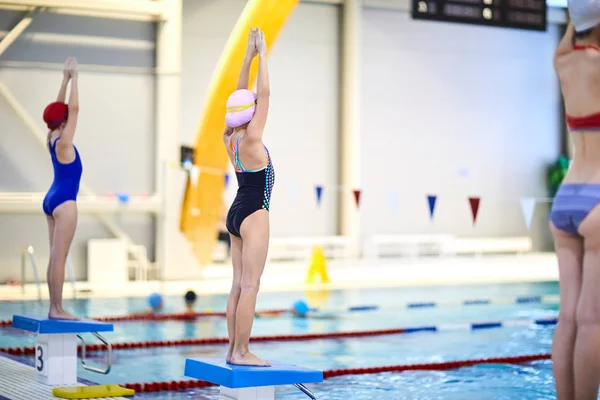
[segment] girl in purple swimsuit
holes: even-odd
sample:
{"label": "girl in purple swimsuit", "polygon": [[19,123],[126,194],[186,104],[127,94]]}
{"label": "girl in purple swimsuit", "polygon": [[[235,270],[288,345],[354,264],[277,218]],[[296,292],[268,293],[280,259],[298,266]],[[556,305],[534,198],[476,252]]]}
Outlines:
{"label": "girl in purple swimsuit", "polygon": [[553,370],[558,400],[597,400],[600,383],[600,208],[600,114],[600,17],[600,3],[596,0],[569,0],[571,22],[564,37],[557,48],[554,60],[554,66],[560,81],[575,156],[563,183],[556,194],[551,211],[551,227],[554,238],[559,267],[560,289],[560,310],[552,348]]}

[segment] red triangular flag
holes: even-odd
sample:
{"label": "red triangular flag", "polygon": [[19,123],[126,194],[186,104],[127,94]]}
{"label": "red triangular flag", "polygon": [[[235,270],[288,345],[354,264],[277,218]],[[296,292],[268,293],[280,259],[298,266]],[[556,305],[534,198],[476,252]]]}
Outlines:
{"label": "red triangular flag", "polygon": [[360,201],[361,191],[359,190],[354,190],[353,192],[357,208],[359,207]]}
{"label": "red triangular flag", "polygon": [[474,226],[477,218],[480,202],[480,197],[469,197],[469,201],[472,213],[473,220],[473,224]]}

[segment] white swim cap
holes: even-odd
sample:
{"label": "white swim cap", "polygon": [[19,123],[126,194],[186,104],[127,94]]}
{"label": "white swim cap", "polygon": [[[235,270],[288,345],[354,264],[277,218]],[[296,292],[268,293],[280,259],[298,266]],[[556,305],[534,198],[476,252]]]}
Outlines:
{"label": "white swim cap", "polygon": [[575,28],[576,32],[581,32],[595,27],[600,24],[600,0],[568,0],[568,7],[570,18]]}

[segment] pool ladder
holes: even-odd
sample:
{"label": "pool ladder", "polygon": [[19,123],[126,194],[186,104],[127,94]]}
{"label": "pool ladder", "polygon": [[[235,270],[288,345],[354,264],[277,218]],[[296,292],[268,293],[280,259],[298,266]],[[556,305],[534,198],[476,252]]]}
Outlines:
{"label": "pool ladder", "polygon": [[[42,297],[41,290],[41,283],[38,272],[37,263],[33,246],[30,245],[22,251],[21,258],[21,291],[23,295],[25,292],[25,277],[27,265],[27,260],[29,260],[33,271],[38,293],[38,301],[41,301]],[[66,264],[66,268],[69,275],[69,279],[72,286],[73,298],[76,298],[76,282],[72,264],[70,259],[71,258],[67,257]]]}
{"label": "pool ladder", "polygon": [[100,340],[107,348],[106,363],[106,368],[102,369],[89,366],[86,363],[86,345],[84,340],[81,335],[77,334],[77,337],[81,340],[82,344],[81,351],[81,363],[83,368],[92,372],[106,375],[110,372],[111,368],[111,361],[112,347],[110,343],[102,336],[96,332],[91,332],[94,336]]}

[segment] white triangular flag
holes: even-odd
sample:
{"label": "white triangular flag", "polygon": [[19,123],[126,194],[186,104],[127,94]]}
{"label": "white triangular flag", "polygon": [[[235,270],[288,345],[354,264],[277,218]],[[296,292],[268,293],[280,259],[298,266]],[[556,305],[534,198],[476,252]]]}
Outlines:
{"label": "white triangular flag", "polygon": [[397,192],[393,191],[391,193],[390,191],[389,203],[391,211],[394,215],[398,210],[399,202],[399,196]]}
{"label": "white triangular flag", "polygon": [[529,197],[525,198],[521,198],[521,205],[525,220],[526,225],[529,230],[529,226],[530,227],[534,213],[536,204],[536,199],[534,198]]}
{"label": "white triangular flag", "polygon": [[197,185],[199,176],[199,168],[195,165],[191,167],[190,172],[190,179],[193,186]]}
{"label": "white triangular flag", "polygon": [[294,203],[296,202],[298,194],[298,190],[297,185],[295,182],[290,182],[289,185],[289,190],[290,200]]}

